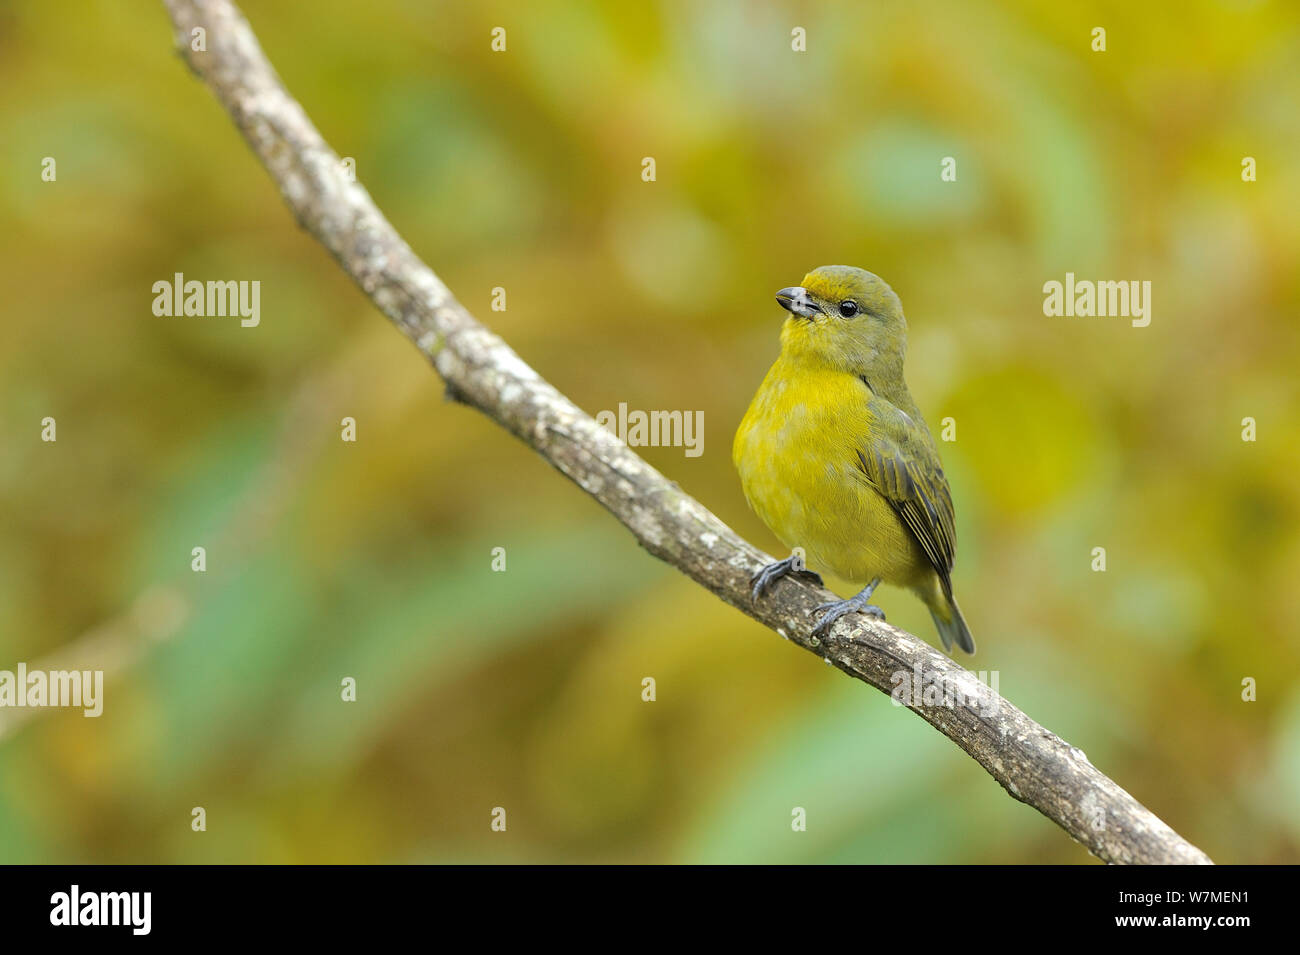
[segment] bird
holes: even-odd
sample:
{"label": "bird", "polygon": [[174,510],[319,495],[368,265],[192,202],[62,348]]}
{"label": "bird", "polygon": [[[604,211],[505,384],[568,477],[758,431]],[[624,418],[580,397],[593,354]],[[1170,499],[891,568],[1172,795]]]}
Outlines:
{"label": "bird", "polygon": [[837,619],[856,611],[884,620],[884,610],[868,601],[881,582],[910,589],[927,605],[946,652],[955,645],[971,655],[976,643],[953,595],[952,576],[955,553],[955,511],[937,446],[904,380],[907,325],[899,297],[882,278],[861,268],[826,265],[807,273],[800,285],[781,289],[775,299],[788,313],[780,333],[781,352],[761,384],[739,426],[733,444],[733,459],[749,506],[791,552],[790,557],[765,566],[751,579],[751,596],[756,603],[781,577],[794,576],[821,582],[818,568],[863,588],[853,597],[817,606],[813,636],[824,637]]}

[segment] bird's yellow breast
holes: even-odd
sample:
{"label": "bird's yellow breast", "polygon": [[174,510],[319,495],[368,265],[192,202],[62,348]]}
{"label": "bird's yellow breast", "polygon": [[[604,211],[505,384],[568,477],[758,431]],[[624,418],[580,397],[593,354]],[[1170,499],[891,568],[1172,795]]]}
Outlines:
{"label": "bird's yellow breast", "polygon": [[751,507],[787,548],[803,547],[810,570],[828,572],[857,584],[876,579],[915,588],[933,573],[919,544],[888,502],[868,484],[858,465],[857,453],[871,433],[870,392],[865,382],[846,372],[809,367],[782,356],[770,369],[736,433],[732,456]]}

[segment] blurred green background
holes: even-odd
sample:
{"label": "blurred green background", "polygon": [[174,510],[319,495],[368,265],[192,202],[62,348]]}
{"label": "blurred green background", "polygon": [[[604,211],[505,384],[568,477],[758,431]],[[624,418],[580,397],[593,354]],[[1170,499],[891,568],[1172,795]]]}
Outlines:
{"label": "blurred green background", "polygon": [[[771,294],[822,263],[860,264],[892,283],[910,316],[909,382],[932,427],[953,416],[958,440],[941,445],[958,511],[957,593],[1001,691],[1219,862],[1300,862],[1299,489],[1300,7],[1282,2],[1098,3],[1089,11],[1058,3],[323,2],[243,4],[279,74],[406,239],[471,309],[583,408],[703,410],[704,455],[646,448],[646,458],[764,549],[780,547],[747,509],[730,462],[731,435],[776,350],[781,313]],[[596,505],[487,419],[444,400],[437,376],[292,219],[225,114],[177,58],[160,3],[0,6],[0,215],[4,332],[0,355],[0,670],[57,659],[110,670],[101,719],[66,710],[0,724],[0,860],[8,862],[1094,862],[922,721],[771,634],[647,555]],[[1153,322],[1044,317],[1042,284],[1065,275],[1152,281]],[[180,271],[195,279],[260,280],[262,322],[153,316],[151,284]],[[890,620],[933,641],[928,613],[908,593],[881,590]],[[343,415],[358,419],[358,442],[338,440]],[[190,572],[191,547],[207,547],[208,572]],[[1257,158],[1259,182],[1241,181],[1241,157]],[[39,440],[44,416],[58,419],[58,443]],[[958,159],[958,181],[940,182],[942,157]],[[808,53],[790,51],[792,27],[807,29]],[[808,810],[808,832],[791,832],[793,806]],[[345,676],[358,680],[358,702],[339,701]],[[190,831],[193,806],[207,809],[207,833]],[[1107,52],[1091,52],[1092,27],[1107,28]],[[641,157],[656,157],[657,182],[641,181]],[[507,52],[489,50],[494,26],[507,28]],[[495,806],[508,811],[505,834],[488,827]],[[40,180],[44,156],[57,159],[57,182]],[[1243,417],[1258,420],[1258,441],[1242,442]],[[507,571],[491,572],[492,548],[506,548]],[[489,310],[495,286],[507,289],[507,311]],[[657,679],[657,701],[640,700],[644,676]],[[1242,702],[1242,679],[1258,681],[1258,701]]]}

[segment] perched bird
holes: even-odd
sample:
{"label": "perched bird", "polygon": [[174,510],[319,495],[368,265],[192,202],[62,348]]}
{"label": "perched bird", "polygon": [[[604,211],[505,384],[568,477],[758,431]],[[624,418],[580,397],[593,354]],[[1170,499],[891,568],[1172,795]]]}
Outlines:
{"label": "perched bird", "polygon": [[880,277],[856,267],[828,266],[809,272],[801,286],[782,289],[775,298],[789,313],[781,332],[781,354],[765,377],[734,437],[733,456],[749,505],[794,555],[764,568],[751,582],[755,601],[778,579],[791,573],[821,579],[808,568],[823,569],[865,587],[852,598],[818,606],[814,634],[824,635],[837,618],[857,610],[884,619],[883,611],[867,601],[881,581],[912,589],[928,607],[947,651],[955,644],[968,653],[976,651],[973,639],[953,596],[951,578],[955,548],[954,509],[936,445],[902,377],[907,328],[899,297]]}

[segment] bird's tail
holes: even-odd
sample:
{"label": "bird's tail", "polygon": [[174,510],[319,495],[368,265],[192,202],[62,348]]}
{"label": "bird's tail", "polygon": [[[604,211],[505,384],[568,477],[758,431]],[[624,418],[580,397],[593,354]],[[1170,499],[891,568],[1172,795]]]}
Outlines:
{"label": "bird's tail", "polygon": [[939,606],[930,608],[933,619],[946,651],[951,651],[954,643],[968,654],[975,654],[975,643],[958,605],[951,593],[941,594]]}

